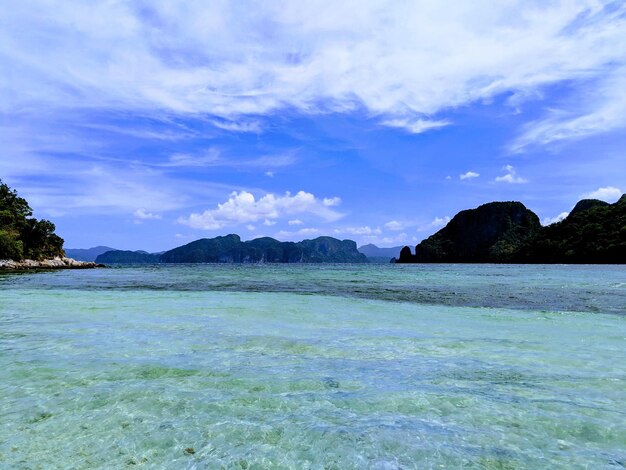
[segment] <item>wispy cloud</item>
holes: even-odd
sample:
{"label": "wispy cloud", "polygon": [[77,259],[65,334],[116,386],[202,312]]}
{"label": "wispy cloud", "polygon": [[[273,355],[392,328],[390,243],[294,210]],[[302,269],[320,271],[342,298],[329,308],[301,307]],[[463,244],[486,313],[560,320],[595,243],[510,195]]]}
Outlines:
{"label": "wispy cloud", "polygon": [[17,187],[22,195],[27,198],[33,207],[42,215],[60,217],[67,214],[78,216],[87,214],[98,215],[116,215],[133,216],[139,210],[155,214],[190,207],[200,196],[204,199],[235,190],[241,187],[209,181],[197,182],[182,179],[168,173],[166,168],[158,168],[131,156],[115,158],[98,155],[102,150],[100,144],[89,139],[83,139],[70,133],[62,135],[55,129],[29,135],[26,128],[0,126],[0,138],[5,144],[5,154],[0,159],[0,175],[8,182]]}
{"label": "wispy cloud", "polygon": [[169,161],[160,165],[166,167],[197,167],[214,166],[220,162],[220,151],[215,148],[210,148],[200,155],[196,155],[180,153],[177,153],[169,157]]}
{"label": "wispy cloud", "polygon": [[233,132],[241,132],[260,133],[262,129],[262,123],[258,120],[244,120],[236,121],[214,120],[210,120],[211,124],[221,129]]}
{"label": "wispy cloud", "polygon": [[616,70],[608,72],[606,77],[596,81],[591,81],[582,93],[576,93],[558,108],[549,110],[546,117],[541,118],[525,125],[522,132],[509,147],[510,151],[514,153],[524,152],[528,147],[545,145],[566,140],[576,140],[626,127],[626,95],[623,91],[626,87],[626,66],[622,66]]}
{"label": "wispy cloud", "polygon": [[294,231],[282,230],[274,234],[274,237],[280,240],[286,240],[299,241],[305,237],[316,237],[321,235],[325,232],[318,228],[311,227],[309,228],[304,228]]}
{"label": "wispy cloud", "polygon": [[347,227],[337,228],[333,230],[334,234],[343,235],[343,234],[356,235],[378,235],[382,233],[382,231],[379,227],[361,226],[356,226],[354,227]]}
{"label": "wispy cloud", "polygon": [[177,5],[159,1],[141,5],[124,2],[14,2],[6,13],[0,36],[0,58],[14,72],[5,76],[0,91],[0,108],[7,110],[32,106],[50,108],[99,108],[214,116],[213,125],[234,132],[260,132],[262,117],[286,106],[307,113],[352,111],[360,107],[386,125],[418,133],[450,124],[436,115],[448,109],[479,102],[507,92],[519,97],[536,96],[533,91],[559,82],[579,83],[584,90],[592,90],[604,82],[600,95],[608,99],[582,113],[570,109],[532,124],[514,147],[519,149],[531,142],[544,142],[585,135],[624,125],[623,70],[626,54],[626,6],[606,1],[498,3],[482,0],[453,8],[446,2],[395,3],[348,0],[329,9],[323,0],[304,2],[265,1],[262,6],[244,7],[236,3],[192,1]]}
{"label": "wispy cloud", "polygon": [[[279,168],[289,166],[293,164],[297,161],[294,150],[276,155],[264,155],[253,158],[236,158],[225,156],[222,151],[214,147],[212,147],[200,153],[177,153],[170,156],[167,162],[159,163],[145,164],[150,166],[170,168],[183,167],[226,167],[238,169],[255,168]],[[273,172],[268,170],[264,173],[270,177],[275,176]]]}

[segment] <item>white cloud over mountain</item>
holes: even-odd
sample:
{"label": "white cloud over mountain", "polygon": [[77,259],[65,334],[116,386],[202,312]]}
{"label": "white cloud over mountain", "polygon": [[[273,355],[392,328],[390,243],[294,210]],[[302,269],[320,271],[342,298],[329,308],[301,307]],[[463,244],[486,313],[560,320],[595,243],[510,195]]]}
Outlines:
{"label": "white cloud over mountain", "polygon": [[[325,203],[326,199],[321,200],[312,194],[302,191],[292,195],[288,192],[281,196],[270,193],[257,199],[253,194],[247,191],[232,193],[227,201],[217,205],[217,208],[179,218],[178,222],[197,229],[210,230],[216,230],[241,224],[260,221],[269,222],[264,225],[271,225],[271,221],[282,218],[296,215],[307,214],[313,215],[325,221],[331,222],[340,219],[344,215],[332,209]],[[330,199],[336,203],[336,198]]]}
{"label": "white cloud over mountain", "polygon": [[596,190],[582,195],[581,198],[586,199],[599,199],[608,202],[615,202],[620,198],[622,194],[622,190],[616,187],[610,186],[605,187],[601,187]]}
{"label": "white cloud over mountain", "polygon": [[541,224],[544,226],[550,225],[555,223],[560,222],[566,218],[569,214],[569,212],[561,212],[561,213],[554,217],[547,217],[543,219],[542,218]]}

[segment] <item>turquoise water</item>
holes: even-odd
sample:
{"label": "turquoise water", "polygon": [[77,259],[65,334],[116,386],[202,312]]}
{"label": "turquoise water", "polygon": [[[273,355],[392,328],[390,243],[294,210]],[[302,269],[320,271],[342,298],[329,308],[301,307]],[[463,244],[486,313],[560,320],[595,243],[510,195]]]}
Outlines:
{"label": "turquoise water", "polygon": [[620,469],[626,467],[626,266],[361,265],[149,266],[0,276],[0,468],[17,469],[165,468],[170,469],[236,468],[387,469],[410,468],[527,469],[550,468]]}

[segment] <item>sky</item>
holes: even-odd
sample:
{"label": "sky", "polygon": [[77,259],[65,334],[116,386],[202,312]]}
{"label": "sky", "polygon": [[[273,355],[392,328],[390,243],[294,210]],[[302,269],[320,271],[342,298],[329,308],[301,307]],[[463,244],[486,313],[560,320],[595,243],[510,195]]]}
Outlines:
{"label": "sky", "polygon": [[294,241],[324,235],[382,246],[413,245],[443,227],[458,211],[492,201],[521,201],[547,224],[562,219],[580,198],[592,197],[614,202],[626,188],[626,4],[622,1],[417,1],[211,1],[25,0],[0,9],[0,178],[28,200],[36,217],[53,220],[68,249],[105,245],[120,249],[163,251],[199,238],[238,233],[244,240],[265,236]]}

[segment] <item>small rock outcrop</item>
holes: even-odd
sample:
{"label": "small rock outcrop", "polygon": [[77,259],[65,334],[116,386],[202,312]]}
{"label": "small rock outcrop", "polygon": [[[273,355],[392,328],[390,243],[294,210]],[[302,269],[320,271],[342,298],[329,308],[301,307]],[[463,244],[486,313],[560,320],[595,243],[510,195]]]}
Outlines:
{"label": "small rock outcrop", "polygon": [[90,269],[105,266],[94,262],[88,262],[78,261],[71,258],[62,257],[54,257],[56,258],[45,260],[34,260],[26,259],[18,261],[10,260],[0,260],[0,271],[17,271],[40,270],[73,269]]}

